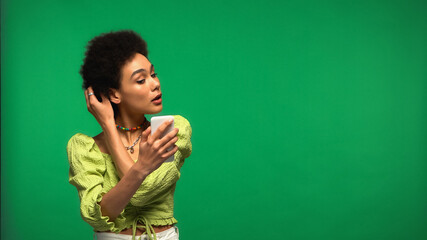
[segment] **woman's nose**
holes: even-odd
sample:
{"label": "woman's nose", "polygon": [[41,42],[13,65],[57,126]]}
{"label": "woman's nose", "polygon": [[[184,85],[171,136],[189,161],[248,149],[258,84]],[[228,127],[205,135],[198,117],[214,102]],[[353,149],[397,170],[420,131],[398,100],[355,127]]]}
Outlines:
{"label": "woman's nose", "polygon": [[152,91],[156,91],[155,90],[160,88],[160,84],[158,80],[159,79],[153,78],[151,76],[151,87]]}

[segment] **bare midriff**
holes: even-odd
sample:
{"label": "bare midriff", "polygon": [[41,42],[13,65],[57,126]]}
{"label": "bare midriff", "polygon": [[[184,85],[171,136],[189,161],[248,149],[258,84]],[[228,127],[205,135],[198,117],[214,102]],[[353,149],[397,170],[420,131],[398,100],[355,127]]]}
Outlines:
{"label": "bare midriff", "polygon": [[[154,226],[154,225],[152,226],[156,234],[157,233],[158,233],[166,230],[172,227],[174,225],[158,226]],[[132,228],[128,228],[120,232],[120,234],[132,235]],[[138,228],[136,230],[136,235],[140,235],[144,233],[147,230]],[[105,231],[108,232],[112,232],[110,231]]]}

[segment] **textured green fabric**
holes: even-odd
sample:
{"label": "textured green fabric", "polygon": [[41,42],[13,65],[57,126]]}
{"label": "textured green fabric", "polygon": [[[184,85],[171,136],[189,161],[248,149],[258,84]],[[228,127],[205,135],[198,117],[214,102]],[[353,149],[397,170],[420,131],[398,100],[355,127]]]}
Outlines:
{"label": "textured green fabric", "polygon": [[180,177],[180,171],[185,159],[190,156],[192,149],[191,139],[192,129],[188,120],[179,115],[174,115],[174,126],[179,129],[177,142],[178,150],[175,154],[175,158],[173,162],[165,162],[157,169],[149,175],[145,179],[128,204],[118,217],[113,222],[109,222],[109,216],[102,216],[99,203],[104,195],[117,184],[120,180],[112,159],[110,155],[101,152],[93,138],[82,133],[78,133],[71,137],[67,145],[67,153],[70,166],[69,177],[69,182],[77,188],[78,193],[80,200],[80,208],[82,219],[92,226],[95,231],[111,231],[117,233],[127,228],[134,228],[139,227],[146,228],[147,233],[154,232],[151,225],[170,225],[178,222],[173,216],[174,198],[173,200],[176,183]]}

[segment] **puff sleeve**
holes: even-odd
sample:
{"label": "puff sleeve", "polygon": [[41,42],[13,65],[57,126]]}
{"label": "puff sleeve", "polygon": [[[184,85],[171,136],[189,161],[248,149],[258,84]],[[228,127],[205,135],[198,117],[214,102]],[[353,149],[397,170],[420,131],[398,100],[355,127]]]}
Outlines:
{"label": "puff sleeve", "polygon": [[109,222],[109,216],[102,216],[101,209],[99,203],[106,192],[103,191],[104,175],[106,168],[105,160],[100,152],[96,150],[94,142],[92,138],[86,135],[79,133],[77,133],[68,140],[67,149],[68,159],[70,167],[69,172],[69,183],[76,187],[77,189],[80,200],[80,210],[82,218],[97,231],[118,231],[115,226],[115,221],[120,221],[123,216],[123,211],[114,222]]}
{"label": "puff sleeve", "polygon": [[179,128],[179,131],[177,135],[178,139],[179,140],[175,143],[178,147],[178,151],[176,153],[176,157],[178,161],[176,161],[176,162],[178,169],[180,169],[184,163],[184,159],[189,157],[191,155],[192,151],[192,145],[191,140],[192,132],[192,128],[188,120],[182,116],[180,115],[174,115],[174,127]]}
{"label": "puff sleeve", "polygon": [[192,151],[191,137],[192,131],[190,124],[187,119],[179,115],[173,115],[174,119],[174,127],[179,129],[177,136],[179,140],[175,143],[178,147],[178,151],[175,153],[174,162],[175,166],[165,163],[159,168],[146,177],[144,181],[129,202],[134,206],[144,206],[151,203],[160,196],[163,196],[166,192],[179,179],[180,175],[179,171],[183,164],[185,158],[189,157]]}

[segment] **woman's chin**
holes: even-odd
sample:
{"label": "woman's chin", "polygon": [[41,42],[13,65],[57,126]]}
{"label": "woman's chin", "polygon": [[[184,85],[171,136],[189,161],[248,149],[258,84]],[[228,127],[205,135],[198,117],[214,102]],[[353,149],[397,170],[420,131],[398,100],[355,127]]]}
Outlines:
{"label": "woman's chin", "polygon": [[164,106],[160,105],[158,106],[154,109],[153,109],[149,112],[145,114],[156,114],[160,113],[163,109],[163,107]]}

